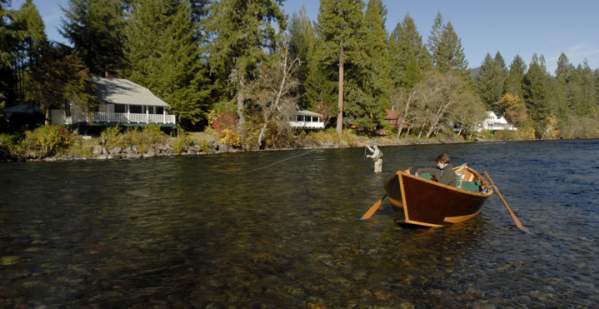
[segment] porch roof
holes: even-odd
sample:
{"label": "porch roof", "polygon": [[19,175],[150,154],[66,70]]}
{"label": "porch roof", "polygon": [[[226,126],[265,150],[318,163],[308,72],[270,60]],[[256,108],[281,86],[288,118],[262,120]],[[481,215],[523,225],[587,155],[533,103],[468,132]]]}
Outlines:
{"label": "porch roof", "polygon": [[95,76],[92,79],[96,86],[98,98],[106,103],[113,104],[139,105],[150,106],[170,107],[168,104],[156,96],[148,89],[127,79],[113,78],[104,78]]}

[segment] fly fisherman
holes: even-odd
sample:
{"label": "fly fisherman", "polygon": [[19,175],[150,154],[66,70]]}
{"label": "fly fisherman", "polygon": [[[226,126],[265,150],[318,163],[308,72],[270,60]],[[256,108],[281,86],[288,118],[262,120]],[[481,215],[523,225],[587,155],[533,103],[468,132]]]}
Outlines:
{"label": "fly fisherman", "polygon": [[379,149],[377,145],[372,146],[366,145],[367,149],[371,152],[371,154],[366,156],[368,158],[372,159],[374,162],[374,172],[377,173],[381,173],[382,171],[383,159],[383,154],[381,150]]}

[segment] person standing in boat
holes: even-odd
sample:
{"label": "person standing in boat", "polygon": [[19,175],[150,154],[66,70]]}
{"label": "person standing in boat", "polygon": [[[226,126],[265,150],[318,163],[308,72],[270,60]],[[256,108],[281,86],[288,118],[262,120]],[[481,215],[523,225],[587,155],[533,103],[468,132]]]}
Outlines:
{"label": "person standing in boat", "polygon": [[376,144],[372,147],[368,145],[367,144],[367,148],[371,153],[372,154],[365,156],[368,158],[372,159],[374,162],[374,172],[377,173],[381,173],[382,171],[383,159],[383,154],[382,152]]}
{"label": "person standing in boat", "polygon": [[436,157],[435,161],[436,167],[432,168],[422,168],[416,169],[415,173],[416,177],[423,173],[427,173],[431,174],[433,180],[447,185],[456,186],[456,182],[457,176],[453,169],[453,167],[450,163],[450,159],[449,154],[443,153]]}

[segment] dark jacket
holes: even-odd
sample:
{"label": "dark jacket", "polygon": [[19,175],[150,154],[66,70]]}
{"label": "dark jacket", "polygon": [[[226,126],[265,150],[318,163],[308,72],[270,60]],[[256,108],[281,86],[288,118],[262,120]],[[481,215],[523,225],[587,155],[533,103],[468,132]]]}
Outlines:
{"label": "dark jacket", "polygon": [[433,180],[437,181],[441,183],[453,186],[456,186],[456,180],[457,176],[453,169],[453,165],[449,164],[443,169],[439,169],[438,167],[430,168],[420,168],[416,169],[417,174],[426,173],[431,173]]}

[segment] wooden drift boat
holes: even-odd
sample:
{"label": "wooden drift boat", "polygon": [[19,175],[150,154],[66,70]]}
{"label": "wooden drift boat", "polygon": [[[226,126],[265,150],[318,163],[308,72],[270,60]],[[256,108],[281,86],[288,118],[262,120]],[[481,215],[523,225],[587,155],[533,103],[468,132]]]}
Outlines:
{"label": "wooden drift boat", "polygon": [[405,223],[429,227],[440,227],[468,220],[478,215],[483,204],[493,193],[491,186],[476,170],[463,165],[453,169],[460,179],[457,187],[447,185],[410,174],[409,169],[405,171],[399,171],[386,183],[385,188],[391,204],[397,208],[403,209]]}

